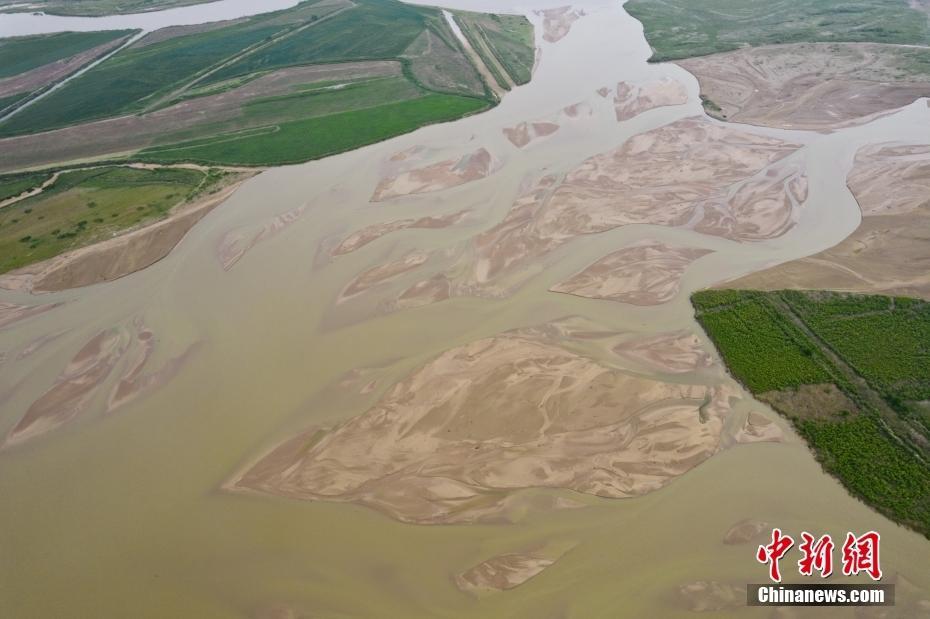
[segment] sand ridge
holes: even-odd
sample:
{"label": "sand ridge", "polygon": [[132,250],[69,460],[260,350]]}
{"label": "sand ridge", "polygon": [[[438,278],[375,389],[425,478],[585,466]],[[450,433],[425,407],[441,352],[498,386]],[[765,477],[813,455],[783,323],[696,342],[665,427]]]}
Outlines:
{"label": "sand ridge", "polygon": [[908,105],[918,98],[930,96],[930,84],[909,71],[908,49],[900,46],[864,43],[803,43],[754,47],[723,53],[675,61],[698,78],[703,96],[709,99],[708,110],[713,115],[730,121],[770,127],[826,130],[838,128],[863,121],[876,114]]}
{"label": "sand ridge", "polygon": [[754,288],[769,290],[786,288],[829,289],[868,293],[880,293],[930,298],[930,202],[927,197],[930,186],[930,146],[906,144],[878,144],[860,148],[846,182],[862,210],[862,222],[855,232],[836,246],[809,257],[779,265],[726,283],[727,287]]}
{"label": "sand ridge", "polygon": [[537,11],[536,14],[543,17],[543,36],[544,40],[550,43],[555,43],[562,39],[570,32],[572,24],[578,19],[586,14],[583,10],[575,10],[570,6],[564,6],[562,7]]}
{"label": "sand ridge", "polygon": [[461,591],[478,594],[487,591],[502,591],[511,589],[524,583],[555,563],[555,560],[531,553],[511,553],[493,557],[478,564],[461,573],[455,575],[454,582]]}
{"label": "sand ridge", "polygon": [[33,305],[22,305],[0,301],[0,329],[14,323],[42,313],[46,312],[62,305],[62,302]]}
{"label": "sand ridge", "polygon": [[396,231],[408,229],[439,229],[449,227],[460,223],[470,211],[465,209],[444,215],[434,216],[426,216],[415,219],[411,218],[380,223],[370,225],[356,231],[343,238],[330,252],[333,257],[350,253],[386,235]]}
{"label": "sand ridge", "polygon": [[270,218],[257,227],[247,227],[230,230],[223,235],[215,251],[216,256],[224,271],[229,270],[250,251],[263,242],[277,235],[298,221],[308,208],[306,204]]}
{"label": "sand ridge", "polygon": [[618,83],[615,91],[614,102],[616,118],[618,122],[626,121],[644,112],[661,107],[686,104],[688,100],[688,94],[683,84],[669,78],[662,79],[639,85],[630,84],[623,82]]}
{"label": "sand ridge", "polygon": [[[457,159],[450,159],[421,167],[408,168],[383,177],[377,186],[371,198],[371,202],[379,202],[402,196],[443,190],[484,178],[493,173],[500,165],[486,148],[480,148]],[[392,158],[392,161],[409,162],[409,155],[399,159]]]}
{"label": "sand ridge", "polygon": [[[742,242],[753,242],[779,237],[795,226],[807,197],[807,178],[801,165],[788,156],[800,149],[799,145],[734,129],[702,118],[688,118],[632,137],[615,149],[588,158],[565,175],[526,176],[507,215],[495,225],[473,237],[466,252],[451,270],[416,283],[402,294],[407,307],[456,296],[507,297],[520,287],[553,251],[583,235],[599,233],[626,225],[647,224],[691,228],[698,232]],[[667,293],[654,297],[664,303]],[[651,301],[644,295],[639,302]]]}
{"label": "sand ridge", "polygon": [[553,122],[540,121],[542,122],[522,122],[513,127],[504,128],[502,131],[509,141],[519,148],[523,148],[536,140],[553,134],[559,129],[559,125]]}
{"label": "sand ridge", "polygon": [[681,276],[693,261],[712,252],[704,249],[670,246],[660,242],[647,239],[611,253],[566,280],[551,287],[550,291],[565,293],[588,298],[604,299],[637,305],[658,305],[669,301],[677,295]]}
{"label": "sand ridge", "polygon": [[656,371],[675,374],[690,372],[709,367],[714,363],[712,355],[702,348],[700,340],[694,333],[687,331],[677,331],[636,337],[626,339],[612,348],[614,353],[624,359],[645,365]]}
{"label": "sand ridge", "polygon": [[395,385],[368,412],[329,429],[312,429],[275,447],[227,484],[227,489],[259,492],[304,499],[358,502],[376,508],[401,521],[421,523],[476,522],[501,516],[509,493],[527,487],[567,488],[604,497],[629,497],[655,490],[715,453],[733,392],[728,389],[668,383],[627,375],[546,340],[547,329],[511,332],[471,343],[443,353]]}
{"label": "sand ridge", "polygon": [[[180,355],[168,359],[155,369],[151,369],[158,338],[139,318],[127,326],[118,326],[98,332],[81,347],[61,371],[53,384],[31,404],[25,413],[10,431],[0,447],[4,448],[29,441],[67,424],[89,411],[96,400],[105,397],[104,412],[111,412],[140,397],[157,389],[172,379],[199,348],[199,343],[190,344]],[[59,332],[38,340],[25,349],[21,356],[32,354],[34,348],[45,344],[47,339],[56,338],[64,333]]]}

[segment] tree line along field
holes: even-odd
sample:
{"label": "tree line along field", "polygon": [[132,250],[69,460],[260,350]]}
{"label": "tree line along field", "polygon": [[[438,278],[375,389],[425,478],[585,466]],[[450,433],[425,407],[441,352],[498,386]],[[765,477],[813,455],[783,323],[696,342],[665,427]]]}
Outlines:
{"label": "tree line along field", "polygon": [[830,292],[713,290],[695,293],[692,297],[697,319],[715,345],[731,373],[755,395],[790,418],[828,472],[834,474],[855,495],[893,519],[930,536],[930,412],[926,403],[930,396],[930,302],[910,298],[857,295]]}
{"label": "tree line along field", "polygon": [[[139,169],[116,166],[100,167],[63,172],[53,184],[40,194],[0,208],[0,273],[4,273],[113,236],[123,231],[162,219],[176,206],[209,189],[223,177],[221,172],[212,173],[188,169]],[[22,183],[32,182],[38,184],[45,181],[48,175],[22,176]],[[9,192],[9,182],[0,183],[0,194]],[[23,188],[21,184],[12,191]]]}
{"label": "tree line along field", "polygon": [[[410,5],[394,0],[323,0],[302,3],[291,9],[252,17],[228,25],[190,32],[181,28],[167,36],[149,35],[0,123],[0,149],[3,137],[28,135],[55,129],[76,130],[92,122],[132,115],[160,114],[166,128],[157,137],[140,156],[146,160],[182,160],[266,165],[301,161],[351,149],[435,122],[447,121],[491,107],[497,102],[437,9]],[[227,93],[233,100],[255,79],[304,66],[331,66],[360,61],[390,61],[398,63],[402,75],[389,83],[374,84],[342,94],[326,93],[309,79],[306,86],[295,85],[290,92],[266,97],[254,92],[241,100],[241,108],[214,116],[205,112],[201,125],[174,127],[170,119],[173,106]],[[507,23],[517,30],[521,19],[530,34],[527,48],[510,55],[533,58],[532,28],[524,18],[507,18]],[[352,79],[332,87],[355,87]],[[133,149],[124,147],[110,152],[125,152]]]}
{"label": "tree line along field", "polygon": [[742,47],[805,42],[864,42],[927,45],[930,41],[930,27],[926,14],[903,0],[701,0],[631,0],[624,6],[630,14],[643,23],[647,38],[654,51],[652,61],[668,61],[734,50]]}

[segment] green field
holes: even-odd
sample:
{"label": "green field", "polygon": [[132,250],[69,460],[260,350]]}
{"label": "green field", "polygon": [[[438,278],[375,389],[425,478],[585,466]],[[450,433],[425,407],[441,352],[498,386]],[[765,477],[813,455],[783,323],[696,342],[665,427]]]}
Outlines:
{"label": "green field", "polygon": [[[217,175],[183,169],[144,170],[121,167],[103,167],[62,173],[54,185],[41,194],[0,209],[0,274],[107,238],[133,227],[163,218],[171,209],[218,179]],[[12,183],[29,181],[32,186],[44,179],[38,177],[30,179],[22,178],[10,180],[0,177],[0,188],[8,187]]]}
{"label": "green field", "polygon": [[68,32],[54,34],[0,39],[0,78],[10,77],[74,55],[132,33],[129,31],[103,31],[86,33]]}
{"label": "green field", "polygon": [[22,194],[24,192],[40,185],[52,175],[48,173],[38,173],[36,174],[25,174],[8,176],[4,177],[0,176],[0,201]]}
{"label": "green field", "polygon": [[280,25],[262,25],[250,23],[198,34],[179,37],[144,47],[127,49],[111,57],[96,67],[9,119],[0,126],[0,135],[11,135],[41,131],[140,110],[158,95],[170,91],[172,87],[189,79],[197,73],[282,29]]}
{"label": "green field", "polygon": [[631,0],[624,6],[630,14],[643,23],[647,39],[654,50],[652,61],[665,61],[728,51],[747,46],[808,42],[867,42],[927,45],[930,41],[930,28],[926,13],[910,8],[906,0],[700,0]]}
{"label": "green field", "polygon": [[[205,30],[159,31],[117,54],[0,124],[0,138],[26,135],[67,127],[80,132],[84,123],[120,116],[145,115],[158,123],[123,139],[116,132],[87,146],[88,153],[76,152],[74,139],[63,141],[60,157],[54,144],[43,143],[41,164],[103,155],[94,145],[104,143],[119,157],[143,147],[142,160],[184,160],[262,165],[291,163],[341,152],[413,130],[422,125],[451,120],[492,106],[496,101],[438,9],[407,4],[394,0],[355,0],[351,3],[309,1],[288,9]],[[533,56],[531,25],[521,18],[490,16],[488,20],[504,61],[523,79],[528,79]],[[330,77],[317,77],[311,72],[276,73],[270,93],[250,85],[270,72],[303,65],[327,65]],[[175,104],[203,101],[204,111],[173,123],[170,111]],[[341,62],[393,61],[396,65],[346,65],[344,80],[337,78]],[[14,160],[6,169],[17,170]]]}
{"label": "green field", "polygon": [[302,64],[341,62],[354,60],[399,59],[404,51],[431,22],[441,17],[436,9],[417,7],[393,0],[358,0],[356,6],[301,32],[263,49],[223,69],[210,77],[205,83],[215,82],[256,72]]}
{"label": "green field", "polygon": [[[723,290],[698,292],[692,297],[697,319],[713,341],[732,374],[758,397],[792,420],[824,466],[854,494],[888,516],[930,536],[930,414],[926,401],[930,395],[930,303],[915,299],[799,291],[764,292]],[[835,385],[846,404],[833,411],[827,400],[827,384]]]}
{"label": "green field", "polygon": [[[520,85],[529,82],[535,61],[535,51],[533,27],[526,18],[522,16],[499,14],[488,14],[457,11],[455,16],[463,31],[499,83],[498,72],[494,64],[485,52],[485,45],[504,69],[515,84]],[[508,86],[505,82],[500,84],[502,88]]]}
{"label": "green field", "polygon": [[261,128],[219,135],[174,145],[143,150],[137,157],[142,160],[167,163],[186,161],[232,165],[278,165],[315,159],[349,150],[412,131],[424,125],[451,120],[482,110],[489,105],[486,101],[474,98],[432,93],[411,100],[391,103],[365,109],[338,113]]}

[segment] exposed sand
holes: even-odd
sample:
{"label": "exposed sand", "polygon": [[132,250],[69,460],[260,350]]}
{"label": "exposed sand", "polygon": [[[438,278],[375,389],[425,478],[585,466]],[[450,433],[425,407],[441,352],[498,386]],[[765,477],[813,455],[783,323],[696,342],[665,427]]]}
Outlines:
{"label": "exposed sand", "polygon": [[840,44],[797,44],[751,47],[731,52],[675,61],[698,78],[702,94],[710,99],[721,110],[708,109],[712,114],[730,121],[782,128],[826,129],[839,127],[867,116],[908,105],[918,98],[930,96],[930,82],[921,76],[909,73],[907,66],[910,60],[902,54],[912,51],[900,46],[856,43]]}
{"label": "exposed sand", "polygon": [[0,329],[13,323],[50,310],[62,305],[62,303],[35,305],[26,306],[5,302],[0,302]]}
{"label": "exposed sand", "polygon": [[86,247],[65,253],[47,260],[12,271],[0,276],[0,288],[38,293],[71,289],[114,280],[150,266],[164,257],[175,247],[192,227],[214,208],[231,196],[252,173],[239,173],[227,185],[215,193],[206,194],[195,200],[177,207],[164,219],[141,228]]}
{"label": "exposed sand", "polygon": [[452,284],[446,275],[439,273],[428,279],[417,282],[400,294],[393,304],[393,309],[408,309],[439,302],[450,298],[452,291]]}
{"label": "exposed sand", "polygon": [[[136,320],[130,327],[115,327],[99,333],[88,341],[72,358],[49,389],[32,403],[18,423],[11,430],[0,448],[22,443],[51,431],[69,422],[90,409],[92,404],[109,388],[104,411],[110,412],[160,387],[172,379],[200,346],[195,342],[179,355],[168,359],[155,369],[151,368],[158,337],[140,321]],[[60,336],[61,332],[38,339],[20,353],[20,358],[27,356],[37,348]],[[112,375],[115,382],[111,387],[107,382]]]}
{"label": "exposed sand", "polygon": [[640,85],[628,84],[624,82],[618,83],[614,100],[617,121],[628,120],[646,111],[664,106],[681,105],[687,103],[688,99],[687,89],[680,82],[667,78]]}
{"label": "exposed sand", "polygon": [[744,586],[713,581],[696,581],[679,586],[678,595],[680,603],[689,610],[696,613],[717,612],[737,609],[746,606],[746,591]]}
{"label": "exposed sand", "polygon": [[712,251],[701,249],[669,246],[657,241],[645,240],[607,255],[565,281],[550,287],[551,291],[571,294],[583,297],[610,300],[637,305],[658,305],[669,301],[677,295],[681,276],[691,262]]}
{"label": "exposed sand", "polygon": [[771,532],[771,525],[766,522],[748,519],[736,523],[727,531],[722,540],[724,544],[729,545],[748,544],[764,537],[766,534]]}
{"label": "exposed sand", "polygon": [[668,383],[627,375],[547,341],[545,328],[504,334],[446,351],[391,388],[371,410],[330,429],[312,429],[282,443],[230,482],[226,487],[303,499],[359,502],[380,510],[400,520],[419,523],[471,522],[499,518],[504,509],[508,492],[527,487],[559,487],[605,497],[630,497],[658,489],[716,452],[724,418],[729,409],[729,389]]}
{"label": "exposed sand", "polygon": [[701,347],[700,340],[695,334],[685,331],[679,331],[651,336],[629,339],[613,347],[613,352],[625,359],[645,365],[656,371],[671,373],[686,373],[713,365],[713,357]]}
{"label": "exposed sand", "polygon": [[511,268],[547,254],[577,236],[604,231],[628,224],[646,224],[694,227],[702,232],[741,241],[751,241],[780,236],[795,223],[799,206],[796,200],[805,197],[806,178],[794,164],[772,165],[799,148],[781,140],[750,134],[699,119],[686,119],[633,137],[616,149],[590,158],[560,181],[553,175],[529,180],[505,219],[475,238],[476,258],[473,280],[480,286]]}
{"label": "exposed sand", "polygon": [[784,440],[784,434],[777,424],[760,413],[754,412],[750,412],[743,426],[734,436],[737,443],[776,442],[780,442]]}
{"label": "exposed sand", "polygon": [[570,31],[572,25],[576,20],[585,15],[584,10],[573,10],[571,6],[565,6],[535,12],[543,18],[543,28],[544,32],[543,37],[547,42],[553,43],[557,42],[566,36]]}
{"label": "exposed sand", "polygon": [[462,591],[479,594],[488,591],[504,591],[520,585],[540,573],[555,562],[555,560],[530,553],[513,553],[493,557],[476,565],[462,573],[455,575],[454,580],[457,587]]}
{"label": "exposed sand", "polygon": [[6,97],[23,92],[34,91],[54,83],[75,72],[83,66],[114,48],[125,43],[128,37],[123,37],[100,45],[80,53],[7,78],[0,79],[0,98]]}
{"label": "exposed sand", "polygon": [[559,128],[558,124],[551,122],[522,122],[513,127],[505,128],[502,131],[511,143],[520,148],[524,147],[538,139],[555,133]]}
{"label": "exposed sand", "polygon": [[487,177],[496,169],[496,163],[488,150],[481,148],[456,159],[451,159],[419,168],[409,169],[384,177],[375,189],[371,202],[378,202],[401,196],[437,191],[453,187]]}
{"label": "exposed sand", "polygon": [[359,294],[370,288],[399,276],[424,264],[429,258],[429,252],[412,251],[397,260],[377,265],[361,273],[346,285],[339,297],[337,303]]}
{"label": "exposed sand", "polygon": [[126,341],[118,329],[111,329],[100,333],[85,344],[71,360],[56,380],[55,384],[34,402],[6,437],[3,447],[20,443],[50,431],[70,421],[86,409],[99,388],[111,372],[126,350]]}
{"label": "exposed sand", "polygon": [[228,271],[247,253],[259,244],[275,236],[294,223],[306,212],[308,206],[304,205],[275,216],[256,227],[239,228],[228,232],[223,236],[216,250],[216,256],[224,270]]}
{"label": "exposed sand", "polygon": [[930,146],[884,144],[864,147],[856,155],[854,166],[847,180],[850,188],[859,203],[863,216],[862,223],[852,235],[836,246],[813,256],[773,267],[726,283],[727,287],[767,289],[797,288],[802,289],[831,289],[867,293],[880,293],[930,298],[930,170]]}
{"label": "exposed sand", "polygon": [[139,322],[136,327],[126,365],[108,399],[106,411],[111,412],[167,383],[178,373],[199,347],[199,343],[192,344],[181,354],[168,360],[157,370],[144,375],[156,347],[156,338],[154,333]]}
{"label": "exposed sand", "polygon": [[406,219],[374,224],[361,229],[347,236],[330,252],[333,257],[350,253],[392,232],[407,229],[441,229],[457,224],[468,214],[469,210],[462,210],[442,216],[428,216],[415,219]]}

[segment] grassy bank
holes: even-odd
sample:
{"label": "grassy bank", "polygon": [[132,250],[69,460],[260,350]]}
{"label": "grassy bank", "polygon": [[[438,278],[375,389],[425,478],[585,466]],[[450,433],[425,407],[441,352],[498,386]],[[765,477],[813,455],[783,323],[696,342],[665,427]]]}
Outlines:
{"label": "grassy bank", "polygon": [[[4,273],[113,236],[127,230],[165,217],[172,208],[206,189],[219,179],[219,175],[184,169],[168,169],[146,170],[115,166],[64,172],[53,185],[40,194],[0,209],[0,273]],[[0,178],[0,189],[36,186],[46,179],[41,176],[23,176],[10,179]]]}
{"label": "grassy bank", "polygon": [[713,341],[732,374],[759,398],[789,418],[812,448],[826,470],[838,478],[854,494],[889,517],[930,536],[930,417],[926,401],[930,398],[930,303],[914,299],[797,291],[764,292],[723,290],[698,292],[692,297],[697,319]]}
{"label": "grassy bank", "polygon": [[912,8],[903,0],[715,0],[631,0],[624,6],[630,14],[643,23],[647,39],[654,50],[652,61],[665,61],[728,51],[747,46],[809,42],[868,42],[927,45],[930,41],[930,28],[926,13]]}

